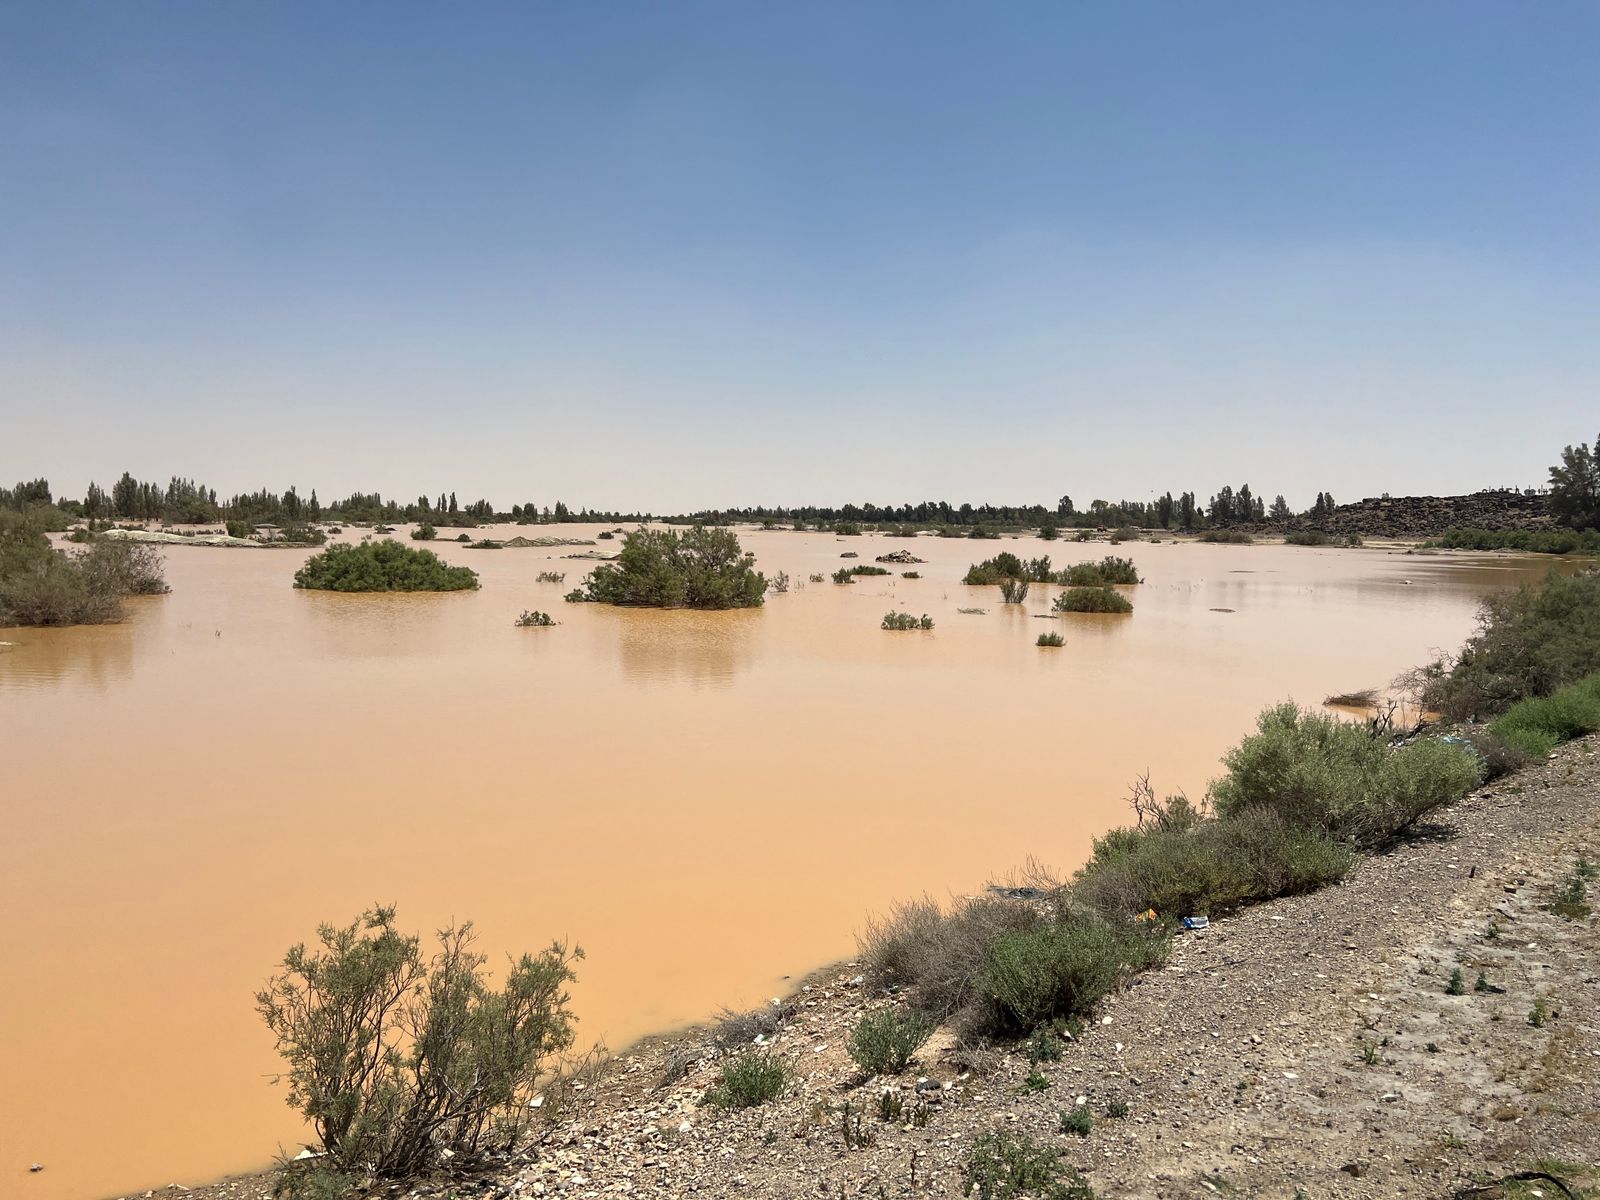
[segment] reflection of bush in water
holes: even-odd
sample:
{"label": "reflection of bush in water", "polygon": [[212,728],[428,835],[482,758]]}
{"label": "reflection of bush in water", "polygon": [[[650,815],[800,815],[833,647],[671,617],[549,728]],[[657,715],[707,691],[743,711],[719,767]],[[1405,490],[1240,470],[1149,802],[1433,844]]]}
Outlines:
{"label": "reflection of bush in water", "polygon": [[600,636],[616,640],[625,676],[632,681],[683,681],[698,685],[730,683],[738,672],[748,666],[752,657],[754,623],[762,618],[753,610],[733,610],[711,613],[685,611],[612,611],[619,617],[614,628],[610,622],[599,622]]}

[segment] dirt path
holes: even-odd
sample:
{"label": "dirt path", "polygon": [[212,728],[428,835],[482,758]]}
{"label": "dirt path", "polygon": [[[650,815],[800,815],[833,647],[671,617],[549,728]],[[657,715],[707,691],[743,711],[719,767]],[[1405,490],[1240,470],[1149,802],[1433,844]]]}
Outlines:
{"label": "dirt path", "polygon": [[[865,994],[850,964],[816,976],[797,996],[771,1047],[798,1070],[803,1082],[779,1103],[729,1114],[700,1103],[719,1066],[704,1031],[649,1043],[611,1061],[534,1161],[492,1178],[417,1188],[415,1193],[464,1196],[959,1197],[966,1148],[977,1133],[1007,1127],[1059,1148],[1104,1197],[1442,1197],[1469,1183],[1553,1160],[1590,1188],[1600,1179],[1573,1168],[1600,1166],[1600,916],[1568,921],[1546,908],[1581,856],[1600,863],[1600,738],[1591,738],[1469,797],[1414,841],[1362,864],[1343,886],[1261,906],[1178,941],[1169,964],[1110,1000],[1059,1061],[1040,1064],[1049,1088],[1024,1089],[1032,1065],[1021,1052],[962,1053],[937,1034],[901,1079],[860,1081],[843,1045],[863,1011],[890,1001]],[[1095,1119],[1087,1136],[1061,1132],[1061,1114],[1084,1097]],[[685,1077],[664,1089],[656,1085],[669,1055],[695,1059]],[[259,1180],[206,1189],[212,1200],[261,1194]],[[879,1096],[889,1087],[904,1107],[899,1122],[878,1120]],[[846,1148],[846,1120],[872,1144]],[[1600,880],[1593,881],[1588,900],[1600,912]],[[1465,994],[1446,994],[1458,968]]]}

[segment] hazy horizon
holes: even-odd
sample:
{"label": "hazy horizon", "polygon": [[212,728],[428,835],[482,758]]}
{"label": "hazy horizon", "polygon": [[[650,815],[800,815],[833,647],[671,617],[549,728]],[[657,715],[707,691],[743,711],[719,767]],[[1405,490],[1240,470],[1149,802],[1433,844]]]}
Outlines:
{"label": "hazy horizon", "polygon": [[258,488],[429,494],[658,513],[762,504],[1091,502],[1242,484],[1303,509],[1323,489],[1340,499],[1540,485],[1562,446],[1596,436],[1600,372],[1598,8],[1468,3],[1307,7],[828,5],[785,11],[724,4],[479,7],[13,4],[0,13],[0,484],[44,474],[66,496],[129,471],[146,480],[190,475],[226,494]]}

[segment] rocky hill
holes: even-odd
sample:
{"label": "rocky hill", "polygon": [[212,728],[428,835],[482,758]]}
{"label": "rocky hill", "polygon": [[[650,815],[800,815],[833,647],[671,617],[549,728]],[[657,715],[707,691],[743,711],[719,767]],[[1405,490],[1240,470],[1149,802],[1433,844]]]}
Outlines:
{"label": "rocky hill", "polygon": [[1453,528],[1479,528],[1495,530],[1528,529],[1549,529],[1553,524],[1545,495],[1498,489],[1459,496],[1422,496],[1367,498],[1356,503],[1338,506],[1327,518],[1295,518],[1281,526],[1267,526],[1265,532],[1316,530],[1338,535],[1357,534],[1366,537],[1433,537]]}

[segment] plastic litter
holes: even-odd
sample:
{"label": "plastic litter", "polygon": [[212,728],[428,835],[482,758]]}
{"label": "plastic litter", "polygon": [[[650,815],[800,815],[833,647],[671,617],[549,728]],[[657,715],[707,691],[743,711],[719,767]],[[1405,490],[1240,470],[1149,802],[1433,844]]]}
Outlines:
{"label": "plastic litter", "polygon": [[1208,917],[1204,916],[1183,917],[1182,924],[1186,930],[1204,930],[1209,928],[1210,923]]}

